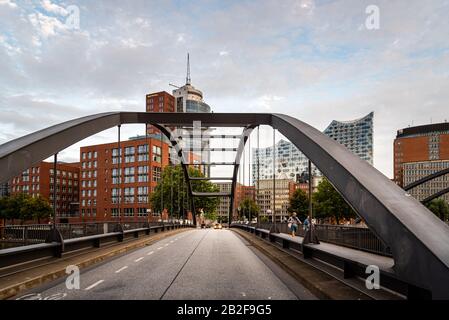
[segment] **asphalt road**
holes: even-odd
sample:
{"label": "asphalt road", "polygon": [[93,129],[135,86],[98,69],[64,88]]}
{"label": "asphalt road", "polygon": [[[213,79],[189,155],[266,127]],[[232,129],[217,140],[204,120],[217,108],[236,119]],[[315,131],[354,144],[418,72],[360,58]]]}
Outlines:
{"label": "asphalt road", "polygon": [[197,229],[187,231],[161,240],[153,244],[95,266],[88,268],[80,273],[80,289],[67,289],[65,278],[34,289],[18,297],[18,299],[87,299],[91,300],[110,299],[210,299],[311,299],[315,298],[309,292],[281,269],[272,265],[241,238],[230,230]]}

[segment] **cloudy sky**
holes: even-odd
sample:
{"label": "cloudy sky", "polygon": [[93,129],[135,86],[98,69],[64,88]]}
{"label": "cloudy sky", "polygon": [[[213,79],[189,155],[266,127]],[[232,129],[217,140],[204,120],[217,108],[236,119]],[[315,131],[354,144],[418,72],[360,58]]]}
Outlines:
{"label": "cloudy sky", "polygon": [[[145,93],[172,89],[167,83],[183,84],[185,80],[185,55],[190,51],[192,68],[192,83],[204,92],[205,98],[215,112],[281,112],[297,117],[323,130],[331,120],[351,120],[375,111],[374,165],[387,176],[392,177],[392,144],[397,128],[445,121],[449,116],[449,0],[407,1],[354,0],[192,1],[114,1],[0,0],[0,144],[23,135],[62,121],[94,113],[114,110],[145,111]],[[75,145],[62,153],[62,160],[70,161],[77,160],[79,145],[114,141],[116,130],[107,130]],[[379,7],[379,28],[371,28],[372,11],[365,12],[369,4]],[[144,132],[144,126],[127,126],[124,130],[125,137]],[[76,11],[79,11],[79,29],[76,20]]]}

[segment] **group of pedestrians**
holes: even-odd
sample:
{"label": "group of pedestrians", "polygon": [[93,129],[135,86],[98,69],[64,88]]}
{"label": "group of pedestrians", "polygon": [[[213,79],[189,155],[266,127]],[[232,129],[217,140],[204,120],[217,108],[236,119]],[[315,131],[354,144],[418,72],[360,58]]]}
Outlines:
{"label": "group of pedestrians", "polygon": [[310,217],[311,216],[307,216],[305,220],[302,223],[301,220],[297,217],[297,213],[295,212],[293,212],[287,221],[288,222],[288,226],[291,232],[292,237],[295,237],[299,225],[302,225],[306,233],[309,229],[311,224]]}

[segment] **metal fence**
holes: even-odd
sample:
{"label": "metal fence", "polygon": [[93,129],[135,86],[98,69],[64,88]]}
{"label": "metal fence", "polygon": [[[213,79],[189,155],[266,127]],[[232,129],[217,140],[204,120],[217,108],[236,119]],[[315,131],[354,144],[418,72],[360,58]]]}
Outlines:
{"label": "metal fence", "polygon": [[[48,224],[35,224],[33,225],[13,225],[0,227],[0,249],[26,245],[44,243],[48,236],[53,226]],[[107,222],[76,223],[56,224],[57,229],[59,230],[64,239],[71,239],[94,235],[100,234],[104,234],[115,231],[118,224],[118,222],[105,221]],[[129,230],[141,228],[149,224],[145,222],[124,222],[122,224],[123,230]],[[151,226],[156,226],[162,224],[158,222],[153,222],[148,225]]]}
{"label": "metal fence", "polygon": [[[326,242],[347,247],[378,254],[386,256],[392,256],[390,248],[383,243],[371,230],[365,227],[342,225],[334,225],[318,224],[314,226],[314,230],[320,241]],[[280,233],[285,233],[290,234],[291,232],[287,223],[277,223],[276,226]],[[255,223],[249,224],[252,226],[269,230],[272,226],[272,222],[265,222],[258,225]],[[296,235],[304,237],[306,231],[299,225]]]}
{"label": "metal fence", "polygon": [[50,225],[35,224],[37,225],[22,225],[4,226],[0,227],[0,242],[2,245],[2,247],[11,247],[25,245],[30,244],[43,243],[47,237],[50,230],[52,229]]}

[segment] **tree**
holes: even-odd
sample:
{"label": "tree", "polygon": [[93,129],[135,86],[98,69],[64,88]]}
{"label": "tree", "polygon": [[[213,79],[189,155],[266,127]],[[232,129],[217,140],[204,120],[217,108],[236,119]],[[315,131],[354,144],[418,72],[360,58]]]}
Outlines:
{"label": "tree", "polygon": [[50,217],[53,213],[53,210],[51,206],[47,200],[39,196],[31,199],[33,199],[32,207],[33,209],[32,217],[38,221],[38,224],[40,224],[41,219],[46,219]]}
{"label": "tree", "polygon": [[[164,168],[161,180],[156,187],[153,193],[150,197],[150,201],[154,212],[161,212],[161,197],[162,195],[164,208],[176,216],[182,217],[185,212],[190,209],[190,200],[188,195],[188,191],[181,165],[177,165],[175,166],[168,166]],[[220,200],[217,198],[196,197],[194,200],[195,207],[198,212],[202,208],[206,218],[215,212]],[[219,192],[219,187],[206,180],[192,180],[191,182],[192,190],[198,192]],[[197,169],[188,167],[189,177],[203,177],[202,173]]]}
{"label": "tree", "polygon": [[25,213],[25,209],[22,208],[25,206],[25,203],[30,196],[27,194],[22,193],[18,193],[9,197],[7,212],[7,215],[8,219],[12,220],[12,224],[14,224],[14,220],[17,219],[21,219],[23,223],[23,217]]}
{"label": "tree", "polygon": [[298,218],[303,219],[307,218],[308,213],[309,201],[307,194],[301,189],[296,189],[292,196],[289,200],[289,206],[288,211],[291,212],[295,212],[298,214]]}
{"label": "tree", "polygon": [[0,219],[4,220],[3,221],[3,225],[6,225],[6,220],[9,219],[9,205],[10,207],[9,200],[11,198],[7,197],[4,197],[0,198]]}
{"label": "tree", "polygon": [[249,221],[252,217],[256,217],[260,211],[259,207],[253,199],[249,198],[245,198],[245,199],[241,201],[239,206],[240,208],[240,214],[244,216],[247,216]]}
{"label": "tree", "polygon": [[315,216],[324,218],[329,217],[334,217],[338,223],[343,219],[355,218],[357,215],[333,186],[325,177],[319,184],[317,188],[317,192],[313,193],[313,199],[315,206]]}
{"label": "tree", "polygon": [[13,225],[15,219],[20,219],[22,224],[27,220],[36,219],[40,224],[40,220],[47,218],[51,215],[53,211],[50,205],[47,200],[41,197],[34,197],[34,198],[27,194],[20,193],[9,197],[5,197],[0,199],[0,219],[3,219],[4,224],[6,224],[6,220],[12,220]]}
{"label": "tree", "polygon": [[439,198],[441,199],[434,199],[428,203],[427,202],[426,207],[442,220],[447,220],[449,217],[449,206],[447,202],[443,199]]}

